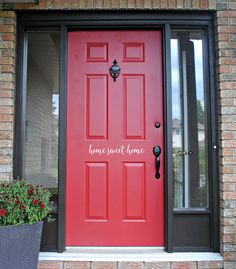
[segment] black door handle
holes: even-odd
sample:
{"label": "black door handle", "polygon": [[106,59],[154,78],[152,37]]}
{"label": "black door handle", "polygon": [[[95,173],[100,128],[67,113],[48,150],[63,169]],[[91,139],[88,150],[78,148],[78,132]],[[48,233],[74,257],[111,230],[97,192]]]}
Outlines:
{"label": "black door handle", "polygon": [[160,177],[160,172],[159,174],[160,166],[160,160],[161,148],[159,146],[155,146],[153,149],[153,154],[155,155],[156,159],[156,171],[155,176],[158,180]]}

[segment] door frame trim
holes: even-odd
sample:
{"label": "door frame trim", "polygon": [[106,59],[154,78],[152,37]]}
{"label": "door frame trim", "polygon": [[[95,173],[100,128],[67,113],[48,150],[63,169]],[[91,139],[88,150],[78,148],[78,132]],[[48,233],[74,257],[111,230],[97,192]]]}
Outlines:
{"label": "door frame trim", "polygon": [[[58,240],[57,249],[59,253],[65,251],[65,196],[66,138],[66,96],[67,56],[67,32],[73,30],[138,30],[162,30],[163,34],[163,74],[164,117],[165,125],[164,134],[165,156],[171,156],[164,160],[165,177],[164,181],[165,191],[165,237],[165,247],[166,251],[171,252],[175,249],[173,245],[173,222],[174,212],[173,208],[172,163],[172,128],[171,105],[172,101],[171,92],[170,45],[171,27],[190,29],[196,28],[205,30],[208,34],[207,40],[209,45],[207,49],[209,59],[210,75],[208,88],[210,89],[210,100],[206,101],[210,103],[211,115],[208,122],[213,128],[209,135],[210,141],[210,145],[218,145],[217,134],[217,118],[215,88],[215,66],[213,54],[214,48],[213,42],[214,38],[214,30],[213,25],[214,13],[201,11],[191,12],[190,11],[182,12],[142,11],[88,11],[47,12],[38,10],[30,12],[21,11],[17,12],[18,25],[17,38],[17,55],[18,53],[17,63],[15,125],[14,152],[14,177],[22,177],[23,156],[25,129],[24,123],[26,116],[26,109],[21,109],[25,107],[26,100],[27,64],[26,58],[27,52],[27,32],[32,30],[37,31],[43,31],[53,29],[60,32],[60,88],[59,86],[60,98],[59,137],[59,180],[58,193],[59,197],[58,212]],[[212,222],[211,248],[208,250],[219,251],[219,191],[218,168],[218,155],[216,150],[211,149],[209,150],[211,169],[208,179],[215,178],[211,182],[213,194],[211,198],[212,216]],[[188,213],[196,213],[194,209]],[[188,250],[200,250],[193,248]]]}

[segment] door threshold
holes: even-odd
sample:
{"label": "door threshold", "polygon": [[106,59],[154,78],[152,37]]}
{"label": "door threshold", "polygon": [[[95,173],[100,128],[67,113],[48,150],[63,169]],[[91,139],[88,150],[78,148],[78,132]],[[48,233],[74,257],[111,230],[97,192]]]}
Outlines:
{"label": "door threshold", "polygon": [[47,252],[41,252],[39,255],[39,261],[88,261],[92,262],[95,261],[113,261],[118,262],[123,261],[146,262],[155,262],[196,261],[221,261],[223,260],[222,256],[218,253],[206,252],[187,252],[169,253],[165,252],[162,247],[67,247],[65,253]]}

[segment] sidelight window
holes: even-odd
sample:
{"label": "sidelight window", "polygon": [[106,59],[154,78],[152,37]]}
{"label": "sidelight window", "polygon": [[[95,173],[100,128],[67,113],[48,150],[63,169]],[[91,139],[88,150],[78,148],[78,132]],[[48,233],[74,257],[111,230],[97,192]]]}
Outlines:
{"label": "sidelight window", "polygon": [[171,46],[172,102],[172,116],[173,166],[174,188],[174,208],[208,208],[208,189],[207,145],[207,138],[206,131],[207,127],[206,120],[207,112],[205,98],[206,100],[204,74],[204,33],[201,31],[172,31]]}
{"label": "sidelight window", "polygon": [[42,185],[50,189],[53,194],[53,199],[56,199],[58,187],[58,130],[59,108],[59,34],[56,32],[28,32],[28,52],[26,104],[25,136],[24,140],[23,159],[23,169],[22,173],[23,177],[32,183]]}

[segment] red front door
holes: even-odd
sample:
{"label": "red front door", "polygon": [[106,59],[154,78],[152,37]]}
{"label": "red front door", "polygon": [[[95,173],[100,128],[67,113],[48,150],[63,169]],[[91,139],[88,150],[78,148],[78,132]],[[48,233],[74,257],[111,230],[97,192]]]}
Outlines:
{"label": "red front door", "polygon": [[[70,32],[68,36],[67,119],[66,209],[66,246],[163,246],[164,229],[163,146],[162,50],[161,31],[82,31],[80,32]],[[153,154],[153,148],[156,144],[160,146],[162,150],[160,157],[160,179],[155,179],[156,167],[156,158]],[[108,71],[115,59],[121,69],[119,77],[114,81]],[[160,128],[155,127],[156,122],[160,122]]]}

